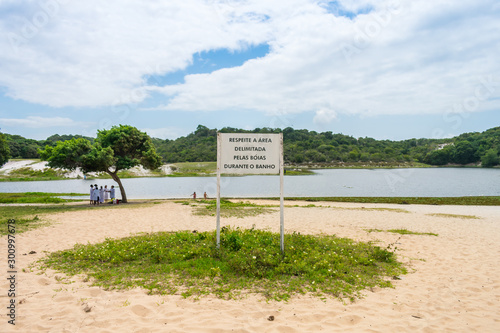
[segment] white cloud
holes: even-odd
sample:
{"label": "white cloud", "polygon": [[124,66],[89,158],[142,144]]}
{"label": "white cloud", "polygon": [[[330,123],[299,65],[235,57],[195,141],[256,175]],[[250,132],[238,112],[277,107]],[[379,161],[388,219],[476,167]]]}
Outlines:
{"label": "white cloud", "polygon": [[[167,102],[158,108],[168,110],[253,110],[273,114],[289,114],[315,110],[318,121],[332,119],[333,114],[327,110],[358,115],[444,113],[454,108],[459,112],[475,112],[500,108],[500,64],[497,59],[500,49],[498,36],[500,8],[495,0],[434,1],[388,0],[339,0],[343,9],[354,12],[370,8],[370,12],[351,18],[336,16],[324,7],[328,1],[298,0],[280,1],[256,0],[191,0],[160,2],[139,1],[103,2],[95,1],[73,2],[59,0],[57,10],[44,10],[35,2],[29,2],[29,9],[16,16],[11,14],[0,19],[0,30],[22,36],[28,22],[40,26],[14,50],[6,37],[0,43],[0,48],[11,51],[0,53],[0,85],[6,87],[9,96],[27,101],[54,106],[93,106],[142,102],[153,92],[165,93]],[[185,68],[197,52],[226,48],[235,50],[263,43],[270,44],[270,53],[264,57],[247,61],[242,66],[222,69],[208,74],[187,75],[183,84],[162,87],[148,86],[144,78],[148,75],[160,75]],[[40,11],[48,17],[47,24],[42,24]],[[482,82],[489,79],[491,83],[487,90]]]}
{"label": "white cloud", "polygon": [[166,127],[164,128],[144,128],[140,129],[141,131],[146,132],[149,136],[153,138],[168,139],[175,139],[186,135],[190,133],[185,133],[185,131],[179,128],[173,127]]}
{"label": "white cloud", "polygon": [[[465,112],[488,110],[499,107],[500,85],[500,64],[496,59],[500,45],[496,32],[500,27],[498,12],[492,12],[492,1],[451,3],[445,0],[429,3],[402,1],[397,4],[390,0],[385,7],[378,3],[376,10],[352,20],[305,8],[295,8],[301,15],[277,14],[273,17],[271,52],[266,57],[249,61],[237,68],[224,69],[208,74],[187,76],[185,84],[155,89],[173,97],[164,108],[170,110],[252,109],[270,113],[285,110],[289,113],[318,110],[325,107],[342,113],[363,114],[400,114],[443,113],[457,105],[462,109],[468,98],[474,97],[476,89],[483,89],[481,81],[493,75],[494,87],[473,110],[461,110]],[[351,46],[351,53],[346,54],[342,47]]]}
{"label": "white cloud", "polygon": [[323,125],[331,123],[337,116],[336,112],[334,110],[326,109],[321,109],[317,111],[316,112],[313,121],[316,125]]}
{"label": "white cloud", "polygon": [[87,123],[81,122],[77,122],[73,120],[68,118],[58,117],[47,117],[29,116],[23,119],[0,118],[0,124],[4,126],[14,126],[30,128],[36,128],[59,127],[66,127],[87,126]]}
{"label": "white cloud", "polygon": [[64,106],[97,106],[138,102],[147,97],[142,88],[145,84],[145,76],[152,74],[162,74],[184,68],[192,61],[192,55],[199,51],[223,48],[237,50],[248,45],[262,43],[265,39],[265,27],[256,18],[243,15],[234,16],[235,8],[217,5],[212,1],[189,0],[177,1],[99,1],[71,2],[59,0],[47,0],[52,4],[51,11],[33,1],[20,6],[7,1],[0,4],[0,12],[9,13],[0,18],[0,29],[6,38],[0,39],[0,85],[7,87],[8,96],[36,103],[59,107]]}

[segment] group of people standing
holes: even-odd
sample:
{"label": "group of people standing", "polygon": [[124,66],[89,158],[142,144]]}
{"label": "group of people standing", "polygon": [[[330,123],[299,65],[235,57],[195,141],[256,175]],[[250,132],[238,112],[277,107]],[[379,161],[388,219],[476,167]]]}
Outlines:
{"label": "group of people standing", "polygon": [[93,185],[90,185],[90,204],[93,205],[98,205],[103,203],[111,199],[112,202],[114,202],[115,196],[115,189],[112,185],[110,189],[108,189],[106,184],[103,189],[102,185],[99,189],[97,184]]}

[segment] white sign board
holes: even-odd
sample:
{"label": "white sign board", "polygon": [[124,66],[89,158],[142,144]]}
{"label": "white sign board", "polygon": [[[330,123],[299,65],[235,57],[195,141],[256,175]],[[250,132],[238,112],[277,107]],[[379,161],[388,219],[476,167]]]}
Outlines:
{"label": "white sign board", "polygon": [[280,174],[280,153],[281,141],[280,134],[263,134],[241,133],[219,133],[220,137],[220,172],[224,174]]}
{"label": "white sign board", "polygon": [[217,200],[216,235],[217,249],[220,245],[220,180],[221,174],[280,174],[280,234],[281,252],[284,253],[284,212],[283,179],[284,170],[283,163],[283,137],[282,133],[276,134],[235,133],[218,133],[217,142]]}

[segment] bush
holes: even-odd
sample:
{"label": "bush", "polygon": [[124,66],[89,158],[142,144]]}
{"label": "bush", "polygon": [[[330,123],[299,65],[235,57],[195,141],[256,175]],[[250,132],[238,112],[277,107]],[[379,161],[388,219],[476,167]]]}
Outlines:
{"label": "bush", "polygon": [[481,162],[483,167],[492,167],[497,165],[500,164],[500,159],[498,155],[496,150],[492,149],[486,151],[485,156],[484,154],[481,158]]}

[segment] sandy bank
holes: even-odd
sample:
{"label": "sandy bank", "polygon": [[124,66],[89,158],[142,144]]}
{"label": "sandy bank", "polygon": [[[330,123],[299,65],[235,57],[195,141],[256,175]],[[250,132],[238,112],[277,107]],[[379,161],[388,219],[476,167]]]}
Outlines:
{"label": "sandy bank", "polygon": [[[144,290],[107,291],[91,286],[77,277],[73,278],[74,283],[64,284],[58,277],[62,274],[49,271],[40,275],[38,271],[30,272],[28,266],[48,252],[72,247],[76,243],[99,242],[108,237],[114,238],[128,236],[135,233],[169,230],[214,230],[216,218],[191,215],[191,207],[168,201],[164,203],[149,206],[61,213],[50,216],[52,225],[16,236],[18,281],[17,313],[16,326],[8,325],[4,310],[0,317],[0,332],[319,332],[497,332],[500,325],[500,268],[498,256],[500,252],[500,207],[385,205],[326,203],[314,203],[325,207],[289,207],[285,209],[285,227],[287,232],[295,231],[313,234],[325,233],[365,241],[378,241],[380,245],[397,243],[399,258],[408,264],[410,273],[394,283],[395,289],[379,289],[366,292],[366,297],[351,304],[344,304],[334,299],[325,300],[306,296],[297,297],[286,303],[266,302],[254,296],[238,301],[225,301],[210,297],[199,300],[183,299],[180,295],[166,296],[148,296]],[[242,219],[234,218],[221,219],[223,225],[266,228],[279,232],[279,209],[275,213]],[[383,232],[368,233],[367,229],[391,229],[404,228],[414,231],[435,233],[440,236],[401,235]],[[0,241],[0,250],[6,268],[7,242],[5,235]],[[5,296],[8,287],[4,267],[0,287]],[[445,214],[476,216],[477,219],[453,217]],[[8,299],[4,296],[0,299],[4,308]],[[266,320],[271,314],[275,321]]]}

